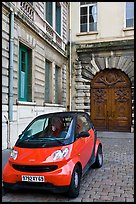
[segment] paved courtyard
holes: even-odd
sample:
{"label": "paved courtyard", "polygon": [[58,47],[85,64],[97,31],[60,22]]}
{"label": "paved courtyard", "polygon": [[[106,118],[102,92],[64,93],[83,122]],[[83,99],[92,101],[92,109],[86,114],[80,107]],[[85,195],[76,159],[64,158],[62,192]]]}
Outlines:
{"label": "paved courtyard", "polygon": [[65,196],[67,195],[59,194],[54,194],[49,192],[39,191],[27,191],[29,190],[24,191],[5,193],[3,191],[2,202],[134,202],[134,135],[129,133],[105,133],[99,133],[100,138],[103,144],[103,148],[104,162],[103,166],[99,169],[90,169],[85,176],[81,179],[81,187],[79,196],[75,199],[70,199]]}

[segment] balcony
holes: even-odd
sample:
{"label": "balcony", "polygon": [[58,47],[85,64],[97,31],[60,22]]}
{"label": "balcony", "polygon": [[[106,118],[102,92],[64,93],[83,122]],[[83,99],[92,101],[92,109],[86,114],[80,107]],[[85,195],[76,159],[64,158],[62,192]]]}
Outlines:
{"label": "balcony", "polygon": [[47,34],[47,35],[50,39],[52,41],[58,45],[64,52],[65,50],[65,44],[62,39],[60,35],[56,32],[50,24],[38,14],[38,12],[34,10],[33,2],[18,2],[17,4],[19,8],[20,9],[33,21],[35,25],[45,33]]}
{"label": "balcony", "polygon": [[44,21],[45,22],[44,26],[44,30],[47,35],[51,38],[52,38],[52,39],[56,44],[62,48],[62,43],[63,43],[61,38],[57,32],[51,27],[53,26],[50,26],[50,24],[48,22]]}
{"label": "balcony", "polygon": [[32,20],[34,20],[34,13],[33,4],[30,2],[20,2],[20,9]]}

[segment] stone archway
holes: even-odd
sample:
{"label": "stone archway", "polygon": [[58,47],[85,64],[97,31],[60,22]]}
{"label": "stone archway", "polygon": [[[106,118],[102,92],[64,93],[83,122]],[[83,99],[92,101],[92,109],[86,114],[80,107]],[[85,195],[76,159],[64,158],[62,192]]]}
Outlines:
{"label": "stone archway", "polygon": [[119,131],[130,132],[131,130],[131,122],[132,118],[131,108],[132,104],[131,93],[131,83],[127,75],[122,71],[114,68],[115,69],[107,69],[103,70],[96,74],[96,75],[91,82],[91,95],[90,93],[91,99],[91,117],[96,129],[100,131]]}
{"label": "stone archway", "polygon": [[131,101],[131,120],[131,132],[134,132],[134,57],[132,49],[126,52],[122,50],[122,53],[121,53],[117,51],[112,52],[106,53],[105,54],[101,51],[99,54],[97,49],[97,53],[85,52],[81,48],[81,51],[79,47],[78,57],[79,56],[77,60],[74,65],[76,69],[73,69],[72,84],[74,84],[72,90],[72,100],[73,98],[71,105],[73,110],[84,111],[89,113],[90,115],[91,111],[90,101],[91,97],[90,84],[96,75],[102,71],[107,70],[111,70],[115,69],[119,70],[124,73],[130,82],[131,84],[131,96],[132,94]]}

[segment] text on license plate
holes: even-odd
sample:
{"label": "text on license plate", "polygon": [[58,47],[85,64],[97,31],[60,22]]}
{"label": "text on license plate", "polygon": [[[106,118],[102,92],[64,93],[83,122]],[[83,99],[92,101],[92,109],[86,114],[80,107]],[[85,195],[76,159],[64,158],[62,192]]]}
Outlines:
{"label": "text on license plate", "polygon": [[44,182],[44,176],[34,176],[22,175],[22,181],[33,182]]}

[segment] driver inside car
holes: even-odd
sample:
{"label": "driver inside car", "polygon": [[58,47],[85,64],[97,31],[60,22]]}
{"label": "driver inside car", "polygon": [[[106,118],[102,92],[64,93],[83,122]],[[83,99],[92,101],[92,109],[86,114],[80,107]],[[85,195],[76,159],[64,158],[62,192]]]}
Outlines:
{"label": "driver inside car", "polygon": [[77,131],[79,135],[83,130],[83,122],[81,118],[78,118],[77,121]]}
{"label": "driver inside car", "polygon": [[66,134],[66,130],[65,132],[64,127],[63,120],[61,118],[57,117],[53,118],[52,117],[51,126],[51,135],[57,137],[63,137],[64,138]]}

